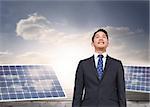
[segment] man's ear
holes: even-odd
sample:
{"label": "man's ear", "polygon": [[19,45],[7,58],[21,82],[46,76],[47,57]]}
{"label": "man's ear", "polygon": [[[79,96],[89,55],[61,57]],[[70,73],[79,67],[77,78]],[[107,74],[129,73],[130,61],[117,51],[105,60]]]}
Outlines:
{"label": "man's ear", "polygon": [[107,47],[108,47],[110,43],[108,39]]}

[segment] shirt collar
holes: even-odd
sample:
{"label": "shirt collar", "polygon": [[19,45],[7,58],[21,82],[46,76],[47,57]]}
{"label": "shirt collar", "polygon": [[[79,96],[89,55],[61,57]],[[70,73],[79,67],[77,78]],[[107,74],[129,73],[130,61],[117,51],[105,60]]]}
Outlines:
{"label": "shirt collar", "polygon": [[[94,58],[98,58],[99,53],[94,52],[96,53],[94,53]],[[106,59],[107,53],[108,52],[103,52],[105,53],[102,53],[104,59],[105,57]]]}

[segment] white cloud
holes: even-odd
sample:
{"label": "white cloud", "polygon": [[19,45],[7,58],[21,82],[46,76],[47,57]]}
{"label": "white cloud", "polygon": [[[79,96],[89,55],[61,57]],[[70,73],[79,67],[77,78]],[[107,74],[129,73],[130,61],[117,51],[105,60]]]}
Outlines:
{"label": "white cloud", "polygon": [[109,35],[113,35],[117,37],[119,36],[123,36],[124,35],[125,36],[130,35],[130,36],[134,34],[136,32],[131,31],[128,27],[117,27],[109,26],[105,26],[107,27],[103,27],[108,31]]}
{"label": "white cloud", "polygon": [[12,53],[7,51],[3,51],[1,52],[0,53],[0,58],[2,56],[11,55]]}
{"label": "white cloud", "polygon": [[17,24],[16,30],[17,36],[21,36],[23,39],[28,40],[38,40],[43,42],[44,41],[51,40],[52,42],[51,37],[52,37],[56,39],[60,39],[56,36],[64,35],[64,33],[56,31],[54,28],[52,28],[51,22],[47,20],[44,16],[41,16],[36,13],[35,13],[31,15],[29,15],[29,17],[25,19],[21,19]]}
{"label": "white cloud", "polygon": [[14,63],[30,64],[41,64],[50,63],[49,59],[51,58],[47,55],[49,54],[45,54],[43,51],[43,53],[37,52],[31,51],[33,52],[27,52],[20,55],[16,56],[16,59]]}
{"label": "white cloud", "polygon": [[[84,38],[88,38],[90,37],[89,33],[88,35],[82,34],[68,34],[65,32],[60,31],[54,28],[52,24],[48,19],[43,16],[37,15],[39,14],[33,13],[35,14],[29,15],[29,17],[25,19],[21,19],[17,24],[16,30],[17,36],[19,36],[26,40],[38,40],[36,41],[52,44],[57,44],[57,43],[62,45],[64,44],[60,44],[63,42],[64,43],[68,42],[71,43],[83,40]],[[90,40],[85,39],[87,40],[85,42]]]}

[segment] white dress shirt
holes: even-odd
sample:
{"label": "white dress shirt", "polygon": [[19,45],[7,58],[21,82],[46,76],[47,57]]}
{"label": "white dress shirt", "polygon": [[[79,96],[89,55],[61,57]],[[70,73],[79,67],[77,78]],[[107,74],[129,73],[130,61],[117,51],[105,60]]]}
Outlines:
{"label": "white dress shirt", "polygon": [[[103,69],[104,71],[106,61],[107,53],[105,51],[103,54],[102,52],[103,58],[102,57],[103,62]],[[94,55],[95,65],[97,69],[98,60],[99,58],[98,55],[100,54],[95,52]]]}

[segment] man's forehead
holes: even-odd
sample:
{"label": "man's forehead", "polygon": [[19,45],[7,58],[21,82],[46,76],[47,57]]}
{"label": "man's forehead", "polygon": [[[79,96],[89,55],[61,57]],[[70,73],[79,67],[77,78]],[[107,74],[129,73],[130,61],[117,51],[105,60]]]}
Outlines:
{"label": "man's forehead", "polygon": [[96,33],[95,36],[102,36],[100,35],[105,36],[107,35],[104,33],[104,32],[100,31]]}

